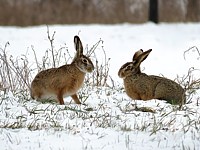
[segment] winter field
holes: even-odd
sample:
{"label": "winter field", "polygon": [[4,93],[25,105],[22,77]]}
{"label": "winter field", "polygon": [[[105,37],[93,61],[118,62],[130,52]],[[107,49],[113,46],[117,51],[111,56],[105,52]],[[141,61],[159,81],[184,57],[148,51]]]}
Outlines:
{"label": "winter field", "polygon": [[[0,27],[1,81],[3,85],[0,92],[0,146],[2,150],[42,149],[93,150],[97,150],[101,149],[106,150],[169,150],[200,150],[200,144],[200,73],[200,23],[176,24],[166,24],[162,23],[158,25],[150,23],[144,24],[92,25],[55,25],[49,26],[49,31],[45,26],[39,26],[22,28],[18,27]],[[51,55],[52,49],[57,51],[56,67],[70,62],[75,53],[73,41],[74,35],[79,35],[84,47],[84,52],[93,49],[92,60],[96,67],[94,73],[86,77],[86,81],[79,93],[80,100],[86,104],[80,106],[72,102],[70,97],[65,99],[65,105],[60,105],[53,103],[41,103],[31,99],[27,87],[30,83],[38,71],[39,65],[42,66],[45,61],[45,68],[52,68]],[[178,106],[170,105],[164,101],[154,100],[147,101],[131,100],[124,91],[122,79],[119,78],[117,74],[120,67],[125,63],[131,61],[134,53],[140,49],[146,50],[152,49],[151,53],[145,61],[140,65],[144,73],[167,77],[179,83],[187,90],[187,103],[180,110]],[[23,84],[24,80],[17,81],[23,73],[24,77],[28,83]],[[24,75],[24,68],[28,71],[27,76]],[[9,82],[13,84],[11,88]],[[49,41],[53,38],[53,42]]]}

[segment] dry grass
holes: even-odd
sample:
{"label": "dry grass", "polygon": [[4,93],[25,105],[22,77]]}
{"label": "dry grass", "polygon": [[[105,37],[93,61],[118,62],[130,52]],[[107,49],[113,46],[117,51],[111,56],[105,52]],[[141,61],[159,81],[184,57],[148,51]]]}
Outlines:
{"label": "dry grass", "polygon": [[[0,89],[6,93],[9,91],[16,93],[20,92],[25,93],[22,95],[29,95],[30,85],[33,78],[33,74],[35,74],[42,70],[44,70],[48,68],[57,67],[64,63],[70,62],[73,58],[70,54],[66,45],[63,46],[58,49],[54,46],[54,40],[56,32],[54,31],[52,35],[50,35],[49,28],[47,25],[47,36],[49,43],[50,47],[46,50],[44,55],[42,58],[42,62],[39,62],[38,57],[35,52],[33,45],[32,47],[32,51],[34,55],[36,68],[33,68],[33,64],[30,63],[26,55],[17,56],[16,58],[9,54],[7,50],[9,46],[9,41],[5,44],[4,48],[0,48]],[[113,89],[117,90],[116,86],[120,89],[109,74],[109,68],[110,58],[107,58],[106,52],[102,46],[103,42],[101,39],[95,43],[91,48],[86,47],[84,51],[86,51],[86,55],[91,58],[95,66],[95,70],[91,74],[87,74],[85,81],[85,86],[81,92],[80,90],[80,96],[85,102],[88,97],[86,93],[88,91],[87,87],[109,87]],[[176,80],[179,84],[183,86],[186,92],[187,96],[187,103],[190,103],[193,97],[200,88],[200,78],[196,79],[193,77],[193,73],[200,70],[194,68],[190,68],[187,74],[182,77],[177,76]],[[103,56],[103,61],[99,63],[98,56],[95,51],[102,51]],[[200,52],[199,52],[197,47],[193,47],[184,52],[184,58],[188,51],[192,50],[197,52],[198,56],[200,56]],[[111,81],[112,85],[108,85],[108,81]]]}
{"label": "dry grass", "polygon": [[[93,47],[87,49],[86,47],[87,55],[90,56],[95,64],[95,71],[90,75],[88,75],[85,81],[85,86],[80,90],[79,95],[83,103],[89,102],[80,106],[75,104],[63,105],[58,105],[49,103],[43,104],[34,101],[30,101],[29,88],[33,73],[56,66],[56,67],[73,59],[66,46],[57,49],[54,44],[55,31],[51,36],[48,27],[47,30],[47,36],[49,40],[50,47],[45,53],[41,63],[35,53],[34,47],[31,47],[35,57],[35,69],[24,54],[15,58],[6,51],[10,43],[6,43],[4,48],[0,48],[0,80],[1,82],[0,87],[4,92],[0,91],[0,109],[1,117],[0,128],[13,129],[20,129],[24,128],[30,131],[52,129],[56,131],[64,131],[69,134],[76,135],[80,133],[83,128],[91,135],[98,134],[93,130],[97,128],[111,129],[125,133],[129,132],[146,133],[151,136],[156,134],[169,132],[173,134],[178,132],[187,136],[190,132],[194,141],[199,140],[200,123],[199,102],[192,105],[184,105],[180,111],[178,106],[174,106],[160,102],[156,102],[152,101],[148,103],[140,101],[141,102],[127,100],[122,87],[113,82],[113,85],[109,86],[107,82],[111,78],[109,75],[109,66],[110,58],[107,58],[105,50],[101,47],[102,43],[101,39],[95,43]],[[192,67],[184,77],[178,77],[177,81],[186,88],[189,104],[191,99],[199,88],[199,79],[194,79],[193,76],[194,69]],[[104,53],[104,61],[100,63],[96,54],[97,49],[100,50]],[[127,148],[131,142],[130,137],[126,137],[126,142]],[[183,149],[188,149],[184,143],[181,145]],[[87,149],[87,145],[84,145],[83,149]],[[95,104],[94,106],[90,106],[90,104]],[[8,140],[12,142],[13,138]]]}
{"label": "dry grass", "polygon": [[[6,43],[4,48],[0,48],[0,65],[1,63],[0,70],[0,89],[6,92],[10,91],[13,93],[22,92],[27,94],[24,95],[29,95],[30,85],[33,78],[33,75],[43,70],[54,67],[59,67],[61,64],[70,62],[74,58],[70,54],[66,45],[57,49],[54,45],[54,39],[56,31],[55,30],[51,36],[47,25],[47,36],[50,46],[45,52],[42,58],[42,62],[39,61],[37,56],[35,52],[34,46],[31,47],[35,60],[35,64],[30,63],[26,55],[17,56],[16,58],[9,54],[7,50],[10,42]],[[100,46],[103,42],[101,39],[89,49],[88,47],[83,51],[86,51],[86,55],[90,57],[93,61],[95,66],[93,73],[87,75],[85,81],[85,85],[90,86],[107,86],[107,80],[110,79],[109,74],[109,64],[110,58],[107,58],[105,50]],[[98,57],[95,51],[98,46],[98,50],[102,50],[104,57],[104,61],[100,64],[98,60]],[[34,69],[33,66],[37,66]]]}
{"label": "dry grass", "polygon": [[[30,98],[29,93],[30,84],[32,80],[32,74],[37,70],[36,72],[53,67],[58,66],[73,59],[71,55],[70,55],[66,46],[64,46],[58,49],[54,46],[55,31],[51,36],[47,26],[47,35],[50,44],[50,48],[45,53],[41,62],[38,61],[38,58],[35,53],[34,46],[32,48],[35,58],[36,68],[32,68],[32,64],[29,63],[28,58],[24,55],[15,58],[7,52],[7,48],[10,43],[6,43],[4,48],[0,48],[0,77],[1,83],[0,88],[5,91],[0,95],[2,99],[0,103],[5,105],[0,105],[3,109],[1,110],[10,118],[14,118],[14,121],[10,120],[4,121],[1,125],[2,128],[23,128],[25,127],[31,130],[54,127],[55,128],[74,128],[69,122],[66,126],[62,125],[58,118],[62,117],[66,120],[66,116],[72,120],[76,118],[83,120],[82,126],[90,124],[92,126],[104,128],[112,127],[113,128],[119,128],[124,131],[141,130],[149,130],[153,135],[160,130],[171,130],[171,123],[178,123],[179,107],[169,105],[171,111],[167,111],[160,106],[156,106],[153,108],[146,106],[141,106],[136,103],[128,102],[123,98],[116,96],[116,94],[124,94],[123,90],[120,85],[116,86],[108,86],[107,81],[111,78],[109,75],[109,66],[110,58],[107,58],[105,50],[101,47],[102,41],[101,39],[94,44],[90,49],[86,47],[87,55],[90,56],[95,64],[95,71],[90,75],[88,75],[85,81],[85,86],[80,90],[79,94],[82,101],[84,102],[93,99],[88,96],[92,96],[99,100],[99,102],[97,106],[93,108],[87,105],[83,106],[72,105],[66,106],[62,106],[51,104],[40,104],[36,103],[32,105],[29,101]],[[177,81],[186,88],[188,99],[188,103],[190,103],[191,98],[200,87],[200,80],[192,78],[194,69],[190,69],[187,75],[177,78]],[[130,125],[126,119],[120,117],[120,115],[132,115],[136,117],[142,113],[146,113],[150,116],[152,124],[145,122],[139,122],[143,124],[140,127],[139,123],[135,123],[135,125]],[[8,107],[7,103],[16,103],[22,107],[30,116],[28,116],[23,113],[16,115],[7,113]],[[182,129],[187,132],[189,127],[199,128],[197,124],[199,123],[198,120],[191,120],[183,125]],[[187,106],[183,106],[181,110],[187,112],[185,116],[190,118],[193,115],[199,113]],[[98,57],[95,52],[97,48],[103,51],[104,57],[104,61],[99,64]],[[18,100],[16,101],[11,98],[5,93],[11,92]],[[164,118],[171,116],[170,120],[167,122],[163,122]],[[108,103],[113,103],[115,107],[113,107]],[[43,114],[47,114],[45,120]],[[157,119],[158,112],[161,114]],[[120,124],[123,119],[124,124]],[[123,106],[124,101],[127,103]],[[100,97],[104,95],[104,99]],[[197,106],[200,104],[197,101]],[[29,117],[33,115],[30,120]],[[73,113],[68,113],[70,111]],[[3,100],[7,99],[7,101]]]}

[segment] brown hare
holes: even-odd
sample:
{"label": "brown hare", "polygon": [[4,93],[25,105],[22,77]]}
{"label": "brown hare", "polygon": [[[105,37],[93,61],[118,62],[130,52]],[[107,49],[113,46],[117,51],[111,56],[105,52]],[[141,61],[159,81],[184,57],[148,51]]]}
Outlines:
{"label": "brown hare", "polygon": [[118,75],[121,78],[123,78],[125,89],[126,92],[129,97],[135,100],[147,100],[154,99],[165,100],[169,103],[174,104],[178,104],[180,105],[185,104],[186,100],[185,96],[185,92],[183,88],[180,85],[173,81],[169,79],[162,77],[152,75],[148,75],[144,73],[141,72],[140,67],[141,62],[144,61],[152,50],[151,49],[144,52],[141,50],[138,51],[134,54],[132,62],[128,62],[123,65],[119,70]]}
{"label": "brown hare", "polygon": [[94,70],[94,66],[92,62],[87,56],[83,55],[83,47],[80,38],[77,36],[74,37],[74,41],[76,52],[76,54],[71,64],[67,64],[62,66],[58,68],[53,68],[45,70],[42,71],[37,74],[31,84],[31,97],[36,100],[41,101],[56,100],[60,105],[64,104],[64,102],[63,97],[70,96],[72,97],[76,104],[81,104],[81,103],[77,95],[77,92],[81,87],[84,81],[84,78],[86,74],[91,72]]}

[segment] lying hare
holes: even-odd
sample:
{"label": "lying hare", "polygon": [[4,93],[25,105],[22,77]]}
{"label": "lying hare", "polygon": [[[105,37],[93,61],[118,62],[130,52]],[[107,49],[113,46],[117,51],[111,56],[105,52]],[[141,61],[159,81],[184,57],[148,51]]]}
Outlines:
{"label": "lying hare", "polygon": [[93,71],[94,70],[94,66],[92,62],[87,56],[83,55],[83,49],[81,41],[79,37],[75,35],[74,40],[75,48],[77,52],[71,64],[67,64],[62,66],[58,68],[53,68],[42,71],[38,73],[34,79],[31,84],[31,97],[36,100],[41,101],[46,100],[44,101],[53,100],[57,100],[60,104],[64,104],[64,102],[63,97],[70,96],[71,96],[74,101],[78,104],[81,104],[78,97],[76,93],[81,87],[84,81],[84,78],[87,72],[89,73]]}
{"label": "lying hare", "polygon": [[141,73],[140,66],[141,62],[144,61],[152,50],[151,49],[144,52],[141,50],[138,51],[134,54],[132,62],[128,62],[123,65],[120,69],[118,73],[118,76],[124,80],[124,84],[126,92],[129,97],[133,99],[140,100],[147,100],[154,99],[165,100],[170,103],[173,104],[181,104],[179,105],[185,104],[186,99],[184,90],[180,85],[173,81],[169,79],[162,77],[152,75],[148,75],[144,73]]}

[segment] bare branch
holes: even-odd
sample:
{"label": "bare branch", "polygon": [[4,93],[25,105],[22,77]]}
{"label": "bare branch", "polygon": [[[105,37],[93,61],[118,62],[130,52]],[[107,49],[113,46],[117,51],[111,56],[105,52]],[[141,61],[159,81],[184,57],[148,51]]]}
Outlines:
{"label": "bare branch", "polygon": [[[183,55],[185,60],[186,60],[185,55],[187,53],[192,50],[197,52],[200,57],[200,53],[197,47],[195,46],[192,47],[187,50],[183,52],[185,53]],[[198,57],[198,59],[199,59],[199,58]]]}
{"label": "bare branch", "polygon": [[53,67],[56,67],[55,61],[54,48],[53,44],[54,38],[56,32],[54,31],[53,35],[51,36],[53,37],[50,37],[49,28],[47,24],[47,32],[49,43],[50,41],[51,49],[50,50],[52,54],[53,63]]}

